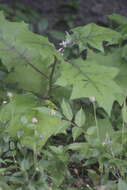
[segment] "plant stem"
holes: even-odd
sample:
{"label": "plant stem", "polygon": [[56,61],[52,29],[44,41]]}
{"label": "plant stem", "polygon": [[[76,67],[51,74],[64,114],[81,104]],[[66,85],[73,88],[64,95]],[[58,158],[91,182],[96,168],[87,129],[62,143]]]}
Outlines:
{"label": "plant stem", "polygon": [[[125,127],[124,118],[122,116],[122,149],[124,145],[124,135]],[[123,109],[125,109],[124,111],[126,111],[126,100],[125,100],[123,104]]]}
{"label": "plant stem", "polygon": [[[75,122],[68,119],[61,113],[63,115],[64,119],[65,120],[69,122],[70,122],[70,123],[73,127],[77,127],[80,128]],[[92,136],[86,132],[84,132],[85,135]]]}
{"label": "plant stem", "polygon": [[57,59],[55,55],[54,58],[54,63],[53,63],[51,72],[49,80],[49,87],[48,94],[51,98],[52,91],[52,88],[53,78],[56,66],[57,62]]}
{"label": "plant stem", "polygon": [[97,136],[100,141],[100,139],[99,130],[98,125],[96,113],[96,107],[95,102],[93,102],[93,106],[94,112],[95,122],[97,130]]}

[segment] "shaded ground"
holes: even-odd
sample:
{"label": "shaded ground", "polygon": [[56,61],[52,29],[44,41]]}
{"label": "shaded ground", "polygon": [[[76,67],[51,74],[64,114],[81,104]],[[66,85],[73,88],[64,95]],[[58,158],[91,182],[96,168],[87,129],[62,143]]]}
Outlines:
{"label": "shaded ground", "polygon": [[[72,15],[76,15],[75,22],[76,25],[83,25],[90,22],[102,23],[106,22],[106,18],[105,15],[112,13],[119,13],[123,15],[127,16],[127,1],[125,0],[20,0],[20,3],[25,3],[28,7],[28,5],[32,7],[37,8],[43,15],[47,15],[48,16],[51,23],[51,25],[59,18],[63,18],[68,14]],[[3,0],[0,2],[9,3],[11,4],[11,6],[15,7],[15,2],[19,2],[19,0]],[[69,6],[67,4],[73,5],[69,7]]]}

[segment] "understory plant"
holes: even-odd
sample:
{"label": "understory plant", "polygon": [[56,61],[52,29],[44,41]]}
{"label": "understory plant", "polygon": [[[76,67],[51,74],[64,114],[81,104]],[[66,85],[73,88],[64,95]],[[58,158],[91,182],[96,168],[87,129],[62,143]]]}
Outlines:
{"label": "understory plant", "polygon": [[1,11],[0,16],[0,190],[75,190],[79,189],[88,190],[127,190],[127,107],[126,103],[127,89],[127,18],[115,14],[107,16],[113,21],[110,24],[111,28],[99,26],[94,23],[72,29],[69,33],[66,33],[66,40],[60,43],[61,47],[57,50],[54,45],[49,42],[47,38],[32,32],[28,30],[28,25],[23,22],[11,22],[7,20]]}

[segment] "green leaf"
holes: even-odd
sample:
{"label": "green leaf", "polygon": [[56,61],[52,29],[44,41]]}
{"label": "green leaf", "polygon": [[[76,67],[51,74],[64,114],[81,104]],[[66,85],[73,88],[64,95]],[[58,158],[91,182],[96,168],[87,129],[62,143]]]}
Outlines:
{"label": "green leaf", "polygon": [[2,176],[7,169],[5,168],[0,168],[0,173]]}
{"label": "green leaf", "polygon": [[114,67],[119,68],[120,66],[123,62],[123,60],[121,56],[123,50],[120,48],[116,49],[115,49],[110,52],[106,54],[102,52],[96,53],[96,52],[89,49],[88,51],[87,58],[89,60],[93,60],[97,62],[95,63],[102,65],[110,67]]}
{"label": "green leaf", "polygon": [[48,39],[39,35],[33,33],[28,30],[28,25],[23,22],[10,22],[6,20],[1,12],[0,13],[0,57],[3,63],[7,69],[9,73],[8,77],[6,78],[6,82],[11,83],[17,83],[19,87],[25,90],[36,92],[39,92],[44,93],[47,88],[49,75],[51,71],[50,72],[49,66],[53,63],[54,59],[54,55],[58,56],[58,54],[54,47],[51,43],[49,43]]}
{"label": "green leaf", "polygon": [[4,183],[0,178],[0,186],[1,190],[5,189],[8,190],[12,190],[14,189],[10,187],[10,184],[9,186],[6,182]]}
{"label": "green leaf", "polygon": [[[99,176],[95,170],[89,169],[87,170],[88,174],[88,175],[91,180],[94,179],[93,182],[95,187],[96,186],[99,184],[99,178],[100,180]],[[102,190],[103,190],[103,186],[101,189],[101,185],[99,189]],[[105,190],[105,185],[104,188]]]}
{"label": "green leaf", "polygon": [[34,149],[35,147],[37,148],[41,148],[47,141],[52,135],[55,135],[59,133],[64,133],[68,126],[68,122],[63,120],[61,114],[55,110],[44,107],[38,107],[38,105],[36,97],[30,94],[24,94],[20,95],[14,95],[13,97],[8,104],[2,106],[0,112],[0,121],[4,123],[8,122],[8,125],[6,129],[5,129],[8,134],[12,137],[17,137],[22,142],[20,143],[27,146],[30,148]]}
{"label": "green leaf", "polygon": [[[90,50],[88,52],[88,58],[86,58],[90,61],[94,60],[97,64],[103,65],[109,68],[109,70],[111,66],[112,67],[116,68],[120,71],[119,72],[114,79],[115,82],[120,86],[124,93],[117,94],[117,98],[118,102],[122,105],[124,100],[126,96],[126,86],[127,70],[127,65],[123,58],[125,58],[126,52],[127,52],[125,46],[123,47],[125,48],[120,48],[112,50],[111,52],[105,55],[101,52],[102,53],[96,53]],[[122,58],[121,56],[122,53]]]}
{"label": "green leaf", "polygon": [[97,128],[98,126],[99,134],[99,138],[101,142],[106,144],[107,142],[108,144],[108,140],[109,141],[111,136],[113,132],[113,127],[110,121],[108,121],[110,120],[106,118],[104,119],[98,119],[97,126],[98,124]]}
{"label": "green leaf", "polygon": [[117,75],[119,71],[118,68],[110,67],[110,70],[108,67],[101,65],[97,64],[96,61],[92,60],[87,60],[85,61],[81,59],[77,59],[71,63],[62,62],[60,66],[60,71],[61,75],[57,80],[56,84],[60,85],[61,86],[65,86],[72,85],[73,87],[71,97],[71,99],[76,99],[86,97],[95,97],[100,107],[102,107],[110,114],[113,102],[118,99],[118,94],[124,95],[122,89],[118,86],[114,80],[114,79]]}
{"label": "green leaf", "polygon": [[127,184],[121,179],[119,179],[118,188],[118,190],[126,190],[127,188]]}
{"label": "green leaf", "polygon": [[124,102],[122,110],[122,115],[124,122],[126,122],[127,124],[127,107]]}
{"label": "green leaf", "polygon": [[67,119],[72,120],[73,115],[71,107],[69,103],[63,99],[61,106],[62,110],[64,115]]}
{"label": "green leaf", "polygon": [[127,24],[127,18],[126,17],[119,14],[114,13],[107,16],[110,20],[111,20],[120,25],[124,25]]}
{"label": "green leaf", "polygon": [[80,51],[80,52],[88,47],[88,45],[101,51],[105,51],[103,49],[103,44],[102,46],[103,41],[107,41],[110,44],[117,44],[119,40],[121,37],[121,35],[117,32],[111,29],[104,27],[100,26],[96,26],[98,25],[92,23],[85,26],[78,27],[71,30],[74,33],[71,35],[72,39],[71,40],[73,44],[75,44],[79,45]]}
{"label": "green leaf", "polygon": [[29,160],[25,159],[23,159],[20,164],[21,170],[23,170],[24,171],[29,169],[30,167],[30,165]]}
{"label": "green leaf", "polygon": [[98,131],[97,126],[92,126],[88,128],[86,134],[88,135],[85,136],[89,144],[95,145],[100,143],[100,139],[98,137]]}
{"label": "green leaf", "polygon": [[67,162],[69,157],[68,158],[68,154],[64,151],[66,150],[65,147],[61,146],[55,147],[57,146],[52,146],[48,147],[52,150],[52,153],[53,151],[62,162]]}
{"label": "green leaf", "polygon": [[126,81],[127,75],[127,64],[126,63],[122,63],[124,64],[121,64],[119,70],[120,70],[118,75],[116,76],[115,80],[117,83],[122,89],[124,93],[124,95],[122,99],[123,99],[123,102],[126,96],[127,88],[126,82],[127,84],[127,79]]}
{"label": "green leaf", "polygon": [[119,68],[119,73],[116,77],[115,80],[120,87],[121,85],[122,90],[123,88],[124,94],[124,100],[126,98],[127,86],[126,84],[127,82],[126,78],[127,80],[127,66],[126,62],[127,58],[127,45],[126,45],[120,50],[122,50],[121,53],[119,52],[120,55],[122,60],[120,65]]}
{"label": "green leaf", "polygon": [[82,109],[82,107],[77,113],[75,117],[75,123],[80,127],[82,127],[85,122],[86,118],[85,117],[85,113]]}
{"label": "green leaf", "polygon": [[67,146],[69,147],[66,148],[77,151],[82,150],[89,149],[90,147],[88,143],[80,142],[78,143],[73,143]]}
{"label": "green leaf", "polygon": [[[49,175],[50,173],[50,178],[52,179],[52,183],[53,187],[59,187],[62,183],[65,177],[66,175],[67,177],[67,170],[68,158],[68,154],[61,150],[62,146],[57,148],[57,147],[55,148],[51,146],[49,147],[53,150],[49,152],[47,150],[45,151],[46,155],[46,159],[43,155],[43,157],[39,162],[39,168],[43,168],[41,169],[44,170],[48,172]],[[57,188],[53,188],[54,190]],[[57,150],[58,149],[60,150]]]}
{"label": "green leaf", "polygon": [[80,143],[73,143],[67,146],[67,149],[70,150],[78,151],[79,152],[79,156],[80,158],[78,159],[82,159],[83,157],[83,161],[85,157],[85,159],[89,159],[93,154],[93,150],[94,151],[91,147],[90,143],[78,142]]}
{"label": "green leaf", "polygon": [[72,135],[75,142],[76,139],[77,138],[83,133],[83,129],[79,127],[73,127],[72,130]]}
{"label": "green leaf", "polygon": [[95,126],[89,127],[87,131],[85,136],[89,143],[94,144],[98,143],[105,144],[110,144],[110,140],[113,133],[113,128],[108,118],[107,120],[106,118],[104,119],[98,119],[97,122],[97,126]]}

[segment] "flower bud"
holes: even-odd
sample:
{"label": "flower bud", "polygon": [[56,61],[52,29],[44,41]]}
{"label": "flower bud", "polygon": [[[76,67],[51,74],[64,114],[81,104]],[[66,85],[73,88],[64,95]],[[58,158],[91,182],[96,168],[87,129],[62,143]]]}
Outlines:
{"label": "flower bud", "polygon": [[90,102],[94,103],[96,100],[96,98],[94,97],[89,97]]}
{"label": "flower bud", "polygon": [[14,96],[13,95],[11,92],[7,92],[7,96],[10,98]]}
{"label": "flower bud", "polygon": [[32,121],[33,124],[38,123],[38,119],[34,117],[33,116]]}

